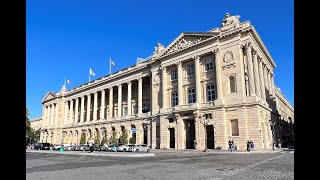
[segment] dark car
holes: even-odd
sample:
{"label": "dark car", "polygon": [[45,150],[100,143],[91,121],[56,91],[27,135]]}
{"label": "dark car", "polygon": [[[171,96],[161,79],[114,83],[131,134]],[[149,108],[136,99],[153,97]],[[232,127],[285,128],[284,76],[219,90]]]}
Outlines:
{"label": "dark car", "polygon": [[33,148],[36,150],[49,150],[51,146],[51,144],[49,143],[37,143],[35,147]]}

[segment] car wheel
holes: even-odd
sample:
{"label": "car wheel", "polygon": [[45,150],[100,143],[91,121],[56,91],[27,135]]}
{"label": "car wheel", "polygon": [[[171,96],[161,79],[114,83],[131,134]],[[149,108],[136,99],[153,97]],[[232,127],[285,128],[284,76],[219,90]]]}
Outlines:
{"label": "car wheel", "polygon": [[126,152],[126,148],[124,148],[123,151]]}
{"label": "car wheel", "polygon": [[150,149],[148,149],[147,151],[149,154],[150,150]]}
{"label": "car wheel", "polygon": [[139,149],[136,149],[136,152],[139,152]]}

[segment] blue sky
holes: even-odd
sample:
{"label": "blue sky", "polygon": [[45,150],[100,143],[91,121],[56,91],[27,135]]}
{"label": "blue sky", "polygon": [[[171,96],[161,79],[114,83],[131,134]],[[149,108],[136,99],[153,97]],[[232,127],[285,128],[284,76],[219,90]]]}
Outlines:
{"label": "blue sky", "polygon": [[66,77],[73,82],[67,85],[67,90],[88,82],[90,67],[95,72],[96,76],[91,76],[91,80],[107,75],[109,70],[109,57],[113,59],[117,66],[112,69],[113,72],[135,64],[137,57],[145,58],[151,55],[158,41],[167,47],[173,40],[183,32],[204,32],[220,26],[225,13],[228,12],[232,15],[241,15],[240,22],[248,20],[254,26],[275,62],[277,66],[274,70],[275,76],[275,85],[279,87],[293,107],[294,103],[294,11],[293,0],[276,1],[272,0],[262,2],[245,0],[241,1],[228,0],[224,1],[185,0],[181,1],[164,0],[151,2],[146,0],[109,1],[99,0],[90,1],[86,0],[57,0],[53,1],[33,0],[27,0],[26,26],[26,104],[30,113],[29,118],[39,117],[42,113],[42,100],[48,91],[55,92],[60,91]]}

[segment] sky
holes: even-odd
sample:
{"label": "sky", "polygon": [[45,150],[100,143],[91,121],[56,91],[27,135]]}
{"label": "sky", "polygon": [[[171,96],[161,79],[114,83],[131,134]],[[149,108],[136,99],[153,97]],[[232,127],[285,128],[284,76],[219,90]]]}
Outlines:
{"label": "sky", "polygon": [[114,72],[135,64],[137,57],[144,58],[151,56],[158,41],[166,47],[183,32],[205,32],[220,26],[226,12],[232,15],[240,15],[240,22],[248,20],[254,26],[273,59],[276,65],[274,78],[275,84],[285,96],[292,106],[294,106],[294,6],[293,0],[284,0],[280,1],[270,0],[266,1],[234,0],[217,1],[203,0],[165,0],[157,1],[139,0],[115,1],[95,0],[91,1],[85,0],[57,0],[53,1],[33,0],[26,0],[26,104],[30,114],[29,119],[42,116],[42,106],[41,101],[48,92],[59,92],[67,77],[72,83],[67,85],[67,90],[89,82],[89,68],[93,70],[96,76],[90,76],[90,81],[106,76],[109,72],[109,59],[112,58],[116,65],[111,71]]}

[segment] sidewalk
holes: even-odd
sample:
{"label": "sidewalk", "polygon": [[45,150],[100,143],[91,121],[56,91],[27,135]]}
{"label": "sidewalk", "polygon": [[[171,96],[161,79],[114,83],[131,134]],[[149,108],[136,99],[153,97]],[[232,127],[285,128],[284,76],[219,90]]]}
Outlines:
{"label": "sidewalk", "polygon": [[66,151],[62,152],[54,150],[36,150],[26,149],[26,152],[33,153],[40,153],[55,154],[68,155],[72,155],[91,156],[100,156],[119,157],[144,157],[155,156],[155,154],[153,153],[132,152],[109,152],[99,151],[95,151],[92,153],[91,153],[88,151]]}
{"label": "sidewalk", "polygon": [[152,149],[151,151],[156,154],[163,153],[185,153],[200,154],[204,153],[215,154],[242,154],[259,153],[277,153],[285,151],[291,151],[287,149],[289,148],[276,148],[274,152],[272,149],[268,150],[256,150],[248,152],[249,151],[242,150],[238,150],[231,152],[227,150],[220,150],[208,149],[205,153],[203,150],[199,150],[195,151],[194,149],[186,149],[182,150],[170,149]]}

